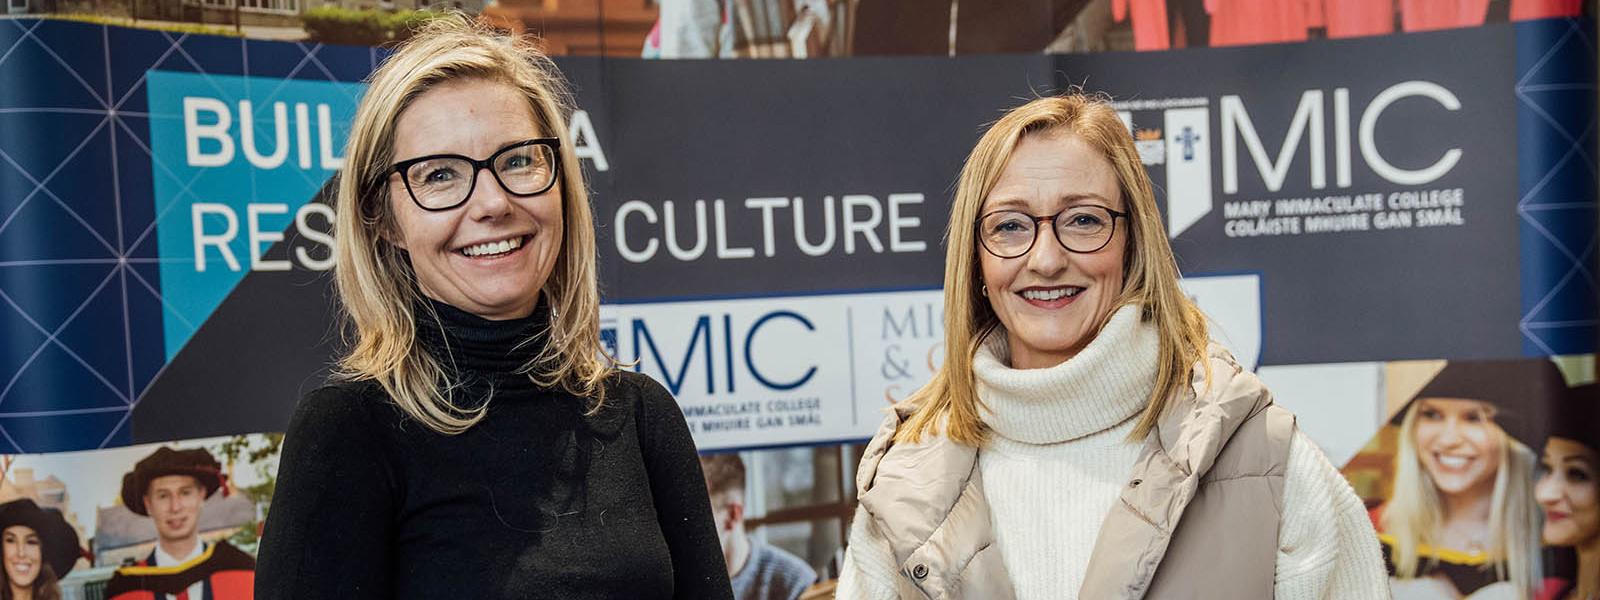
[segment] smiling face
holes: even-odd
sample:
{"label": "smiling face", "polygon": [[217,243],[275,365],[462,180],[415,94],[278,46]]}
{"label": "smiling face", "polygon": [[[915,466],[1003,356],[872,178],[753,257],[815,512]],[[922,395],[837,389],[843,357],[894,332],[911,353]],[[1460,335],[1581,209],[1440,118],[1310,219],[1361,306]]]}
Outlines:
{"label": "smiling face", "polygon": [[[520,197],[509,194],[487,170],[479,172],[469,199],[461,207],[435,212],[423,210],[412,199],[399,174],[390,173],[388,191],[396,228],[388,240],[406,251],[422,294],[487,319],[500,320],[525,317],[533,312],[541,290],[554,267],[563,242],[562,181],[540,195]],[[436,154],[455,154],[481,160],[516,142],[553,135],[538,128],[528,99],[513,87],[488,80],[472,79],[439,84],[420,95],[396,119],[394,153],[396,161]]]}
{"label": "smiling face", "polygon": [[42,569],[42,546],[38,535],[32,528],[21,525],[13,525],[0,532],[0,545],[3,545],[3,556],[5,573],[11,585],[18,588],[27,588],[33,584]]}
{"label": "smiling face", "polygon": [[1432,479],[1439,492],[1448,495],[1468,493],[1492,494],[1495,477],[1500,467],[1505,434],[1493,423],[1494,407],[1486,402],[1468,399],[1423,398],[1418,400],[1414,420],[1414,441],[1419,460]]}
{"label": "smiling face", "polygon": [[196,537],[200,512],[207,491],[194,477],[186,475],[166,475],[151,479],[144,497],[145,508],[155,524],[161,541],[170,543],[183,541]]}
{"label": "smiling face", "polygon": [[[1014,368],[1023,369],[1051,367],[1073,357],[1091,341],[1098,327],[1108,317],[1123,286],[1127,222],[1116,223],[1112,239],[1102,248],[1092,253],[1070,253],[1057,240],[1051,223],[1039,223],[1032,248],[1017,258],[1000,258],[980,246],[977,251],[990,305],[1006,329]],[[1036,217],[1053,215],[1074,206],[1095,205],[1118,211],[1125,211],[1115,171],[1106,157],[1073,133],[1047,131],[1022,137],[981,208],[980,216],[999,210],[1017,210]]]}
{"label": "smiling face", "polygon": [[1535,489],[1535,496],[1546,516],[1543,532],[1543,542],[1550,545],[1591,547],[1600,544],[1600,473],[1600,453],[1582,444],[1565,438],[1553,437],[1548,440],[1540,463],[1542,474]]}

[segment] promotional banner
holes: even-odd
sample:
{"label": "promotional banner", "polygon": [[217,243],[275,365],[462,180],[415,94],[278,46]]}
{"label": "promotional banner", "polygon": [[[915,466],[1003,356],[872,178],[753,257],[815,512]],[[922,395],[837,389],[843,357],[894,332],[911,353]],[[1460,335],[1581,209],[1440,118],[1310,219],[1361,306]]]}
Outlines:
{"label": "promotional banner", "polygon": [[[942,365],[945,235],[955,183],[966,156],[987,124],[1028,99],[1075,89],[1103,95],[1122,117],[1150,174],[1188,293],[1211,319],[1211,333],[1262,378],[1366,500],[1389,548],[1398,598],[1420,597],[1447,581],[1458,596],[1513,580],[1572,582],[1562,537],[1532,525],[1496,535],[1540,552],[1540,566],[1474,579],[1400,565],[1424,536],[1397,526],[1396,489],[1471,471],[1517,481],[1519,498],[1543,480],[1531,463],[1561,461],[1560,407],[1595,379],[1596,305],[1595,29],[1591,19],[1549,19],[1425,33],[1262,46],[1072,55],[1026,54],[774,61],[666,61],[560,56],[579,108],[564,125],[590,186],[598,240],[603,345],[624,367],[650,375],[676,396],[702,453],[741,457],[748,528],[831,579],[853,505],[855,446]],[[0,502],[25,498],[60,508],[95,561],[72,572],[85,587],[149,553],[158,526],[139,513],[143,499],[111,488],[158,451],[206,450],[228,474],[207,496],[199,531],[246,554],[269,502],[275,448],[298,398],[322,385],[347,340],[332,286],[332,190],[352,116],[385,49],[225,38],[22,17],[0,24],[0,220],[0,453],[8,453]],[[1518,368],[1558,374],[1512,401],[1427,390],[1453,366],[1525,384]],[[1431,418],[1488,421],[1482,452],[1511,456],[1493,469],[1469,456],[1423,450]],[[1480,572],[1488,548],[1458,548]]]}
{"label": "promotional banner", "polygon": [[[741,394],[827,385],[798,395],[825,399],[815,424],[708,443],[713,448],[845,439],[867,436],[879,391],[864,405],[862,373],[881,371],[883,358],[838,345],[883,315],[832,308],[939,286],[953,178],[982,125],[1024,98],[1086,81],[1110,96],[1132,130],[1162,198],[1180,265],[1190,275],[1249,273],[1257,287],[1249,331],[1223,331],[1262,367],[1425,358],[1478,359],[1589,351],[1593,344],[1593,170],[1577,168],[1594,71],[1570,66],[1593,58],[1585,22],[1557,20],[1361,40],[1163,53],[762,62],[663,62],[571,58],[560,63],[578,91],[579,108],[567,125],[593,186],[604,300],[615,304],[618,356],[673,387],[689,403],[747,401]],[[187,36],[42,20],[5,21],[5,77],[39,84],[10,90],[3,108],[7,255],[0,270],[13,340],[0,429],[15,450],[57,450],[277,429],[298,397],[324,378],[339,336],[329,285],[332,209],[319,191],[342,161],[343,134],[377,50]],[[768,355],[779,340],[834,339],[809,354]],[[1542,148],[1576,148],[1551,165],[1517,166],[1551,153]],[[927,377],[925,369],[898,385],[907,392]]]}

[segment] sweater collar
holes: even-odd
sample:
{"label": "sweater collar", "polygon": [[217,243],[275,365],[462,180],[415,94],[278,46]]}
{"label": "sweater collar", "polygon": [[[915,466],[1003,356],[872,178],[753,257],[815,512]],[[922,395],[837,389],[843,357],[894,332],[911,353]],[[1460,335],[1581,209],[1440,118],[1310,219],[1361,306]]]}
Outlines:
{"label": "sweater collar", "polygon": [[1142,410],[1154,388],[1160,343],[1156,325],[1140,321],[1140,308],[1129,304],[1117,310],[1094,339],[1076,356],[1050,368],[1022,370],[1011,368],[1008,343],[1003,329],[997,329],[980,348],[973,363],[982,420],[994,433],[1016,441],[1037,444],[1065,442],[1100,432],[1122,423]]}
{"label": "sweater collar", "polygon": [[472,396],[483,397],[483,392],[533,389],[531,378],[519,372],[545,348],[550,319],[547,298],[541,296],[533,313],[526,317],[499,321],[486,319],[443,302],[427,298],[416,308],[417,339]]}

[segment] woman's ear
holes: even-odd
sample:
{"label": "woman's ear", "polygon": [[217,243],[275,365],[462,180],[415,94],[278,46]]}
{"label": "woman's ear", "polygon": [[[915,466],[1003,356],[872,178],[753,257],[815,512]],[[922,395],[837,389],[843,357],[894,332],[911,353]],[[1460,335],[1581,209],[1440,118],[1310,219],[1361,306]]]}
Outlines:
{"label": "woman's ear", "polygon": [[378,239],[388,243],[398,249],[403,251],[407,250],[405,240],[399,229],[391,203],[392,199],[388,191],[380,189],[377,193],[377,203],[363,207],[363,221],[370,223],[377,234]]}
{"label": "woman's ear", "polygon": [[389,244],[402,251],[406,251],[407,247],[403,236],[393,222],[393,218],[384,219],[380,217],[376,228],[378,239]]}
{"label": "woman's ear", "polygon": [[408,250],[403,238],[396,232],[391,231],[386,228],[381,230],[379,235],[380,239],[403,251]]}

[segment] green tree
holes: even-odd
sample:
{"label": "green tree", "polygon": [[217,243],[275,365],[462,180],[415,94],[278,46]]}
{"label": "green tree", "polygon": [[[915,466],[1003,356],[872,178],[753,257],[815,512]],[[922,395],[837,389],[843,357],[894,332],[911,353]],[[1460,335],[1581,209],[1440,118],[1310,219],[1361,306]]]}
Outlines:
{"label": "green tree", "polygon": [[211,448],[212,453],[233,469],[252,468],[262,482],[253,485],[237,487],[256,507],[255,518],[248,526],[240,528],[227,540],[232,544],[252,554],[258,545],[260,524],[267,516],[276,482],[277,457],[280,453],[283,439],[283,433],[235,435]]}

